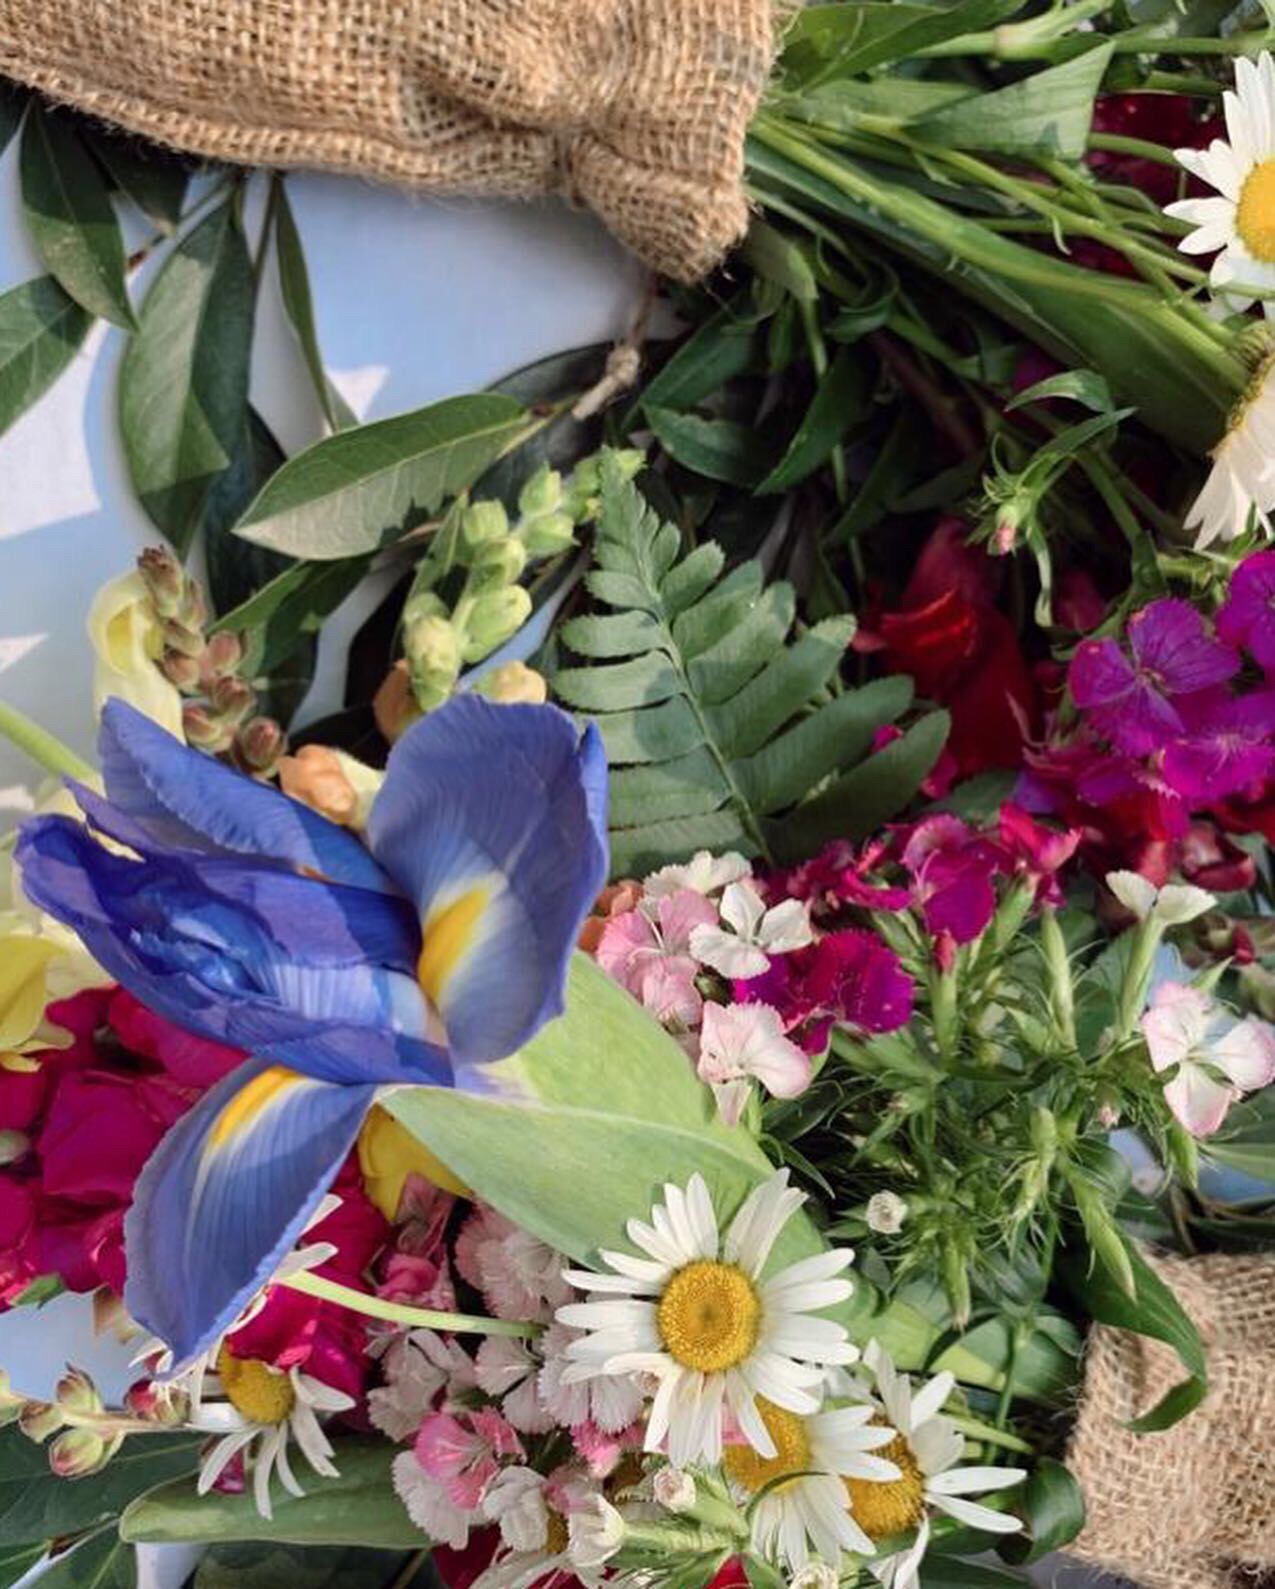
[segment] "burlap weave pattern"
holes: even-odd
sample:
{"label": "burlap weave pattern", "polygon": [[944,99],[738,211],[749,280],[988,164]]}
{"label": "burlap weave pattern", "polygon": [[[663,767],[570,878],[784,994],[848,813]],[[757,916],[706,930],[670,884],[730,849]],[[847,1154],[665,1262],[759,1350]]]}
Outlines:
{"label": "burlap weave pattern", "polygon": [[210,157],[249,164],[332,168],[448,194],[532,196],[564,187],[594,209],[614,232],[653,267],[678,279],[693,280],[712,267],[744,230],[743,138],[768,76],[779,7],[770,0],[1,0],[0,73],[153,139]]}
{"label": "burlap weave pattern", "polygon": [[1157,1342],[1104,1327],[1093,1330],[1080,1415],[1068,1461],[1084,1490],[1089,1519],[1074,1552],[1149,1589],[1254,1589],[1254,1573],[1275,1571],[1275,1258],[1215,1255],[1198,1259],[1156,1257],[1154,1265],[1201,1330],[1209,1357],[1210,1391],[1200,1407],[1168,1432],[1139,1436],[1120,1426],[1151,1407],[1183,1374],[1173,1351]]}

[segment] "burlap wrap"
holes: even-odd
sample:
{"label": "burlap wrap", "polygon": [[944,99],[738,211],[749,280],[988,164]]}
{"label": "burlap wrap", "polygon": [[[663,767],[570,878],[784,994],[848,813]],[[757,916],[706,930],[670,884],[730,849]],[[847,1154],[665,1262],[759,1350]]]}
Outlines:
{"label": "burlap wrap", "polygon": [[1152,1589],[1254,1589],[1254,1574],[1275,1571],[1275,1258],[1216,1255],[1200,1259],[1156,1258],[1156,1268],[1200,1328],[1209,1354],[1210,1390],[1201,1407],[1169,1431],[1138,1437],[1120,1426],[1151,1407],[1183,1374],[1172,1350],[1146,1338],[1103,1327],[1095,1328],[1089,1349],[1083,1397],[1069,1460],[1086,1497],[1088,1520],[1074,1553]]}
{"label": "burlap wrap", "polygon": [[398,182],[440,194],[532,196],[563,188],[596,210],[612,231],[654,268],[685,281],[704,275],[744,231],[743,142],[771,64],[779,4],[768,0],[0,0],[0,73],[153,139],[206,156],[254,165],[323,167]]}

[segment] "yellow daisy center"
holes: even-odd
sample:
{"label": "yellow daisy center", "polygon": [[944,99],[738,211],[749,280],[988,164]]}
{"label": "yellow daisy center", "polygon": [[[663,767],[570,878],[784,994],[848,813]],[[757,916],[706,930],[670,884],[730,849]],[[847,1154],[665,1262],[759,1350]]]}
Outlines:
{"label": "yellow daisy center", "polygon": [[757,1407],[763,1422],[776,1448],[776,1456],[769,1458],[763,1457],[751,1447],[743,1445],[728,1446],[724,1452],[723,1463],[727,1475],[750,1494],[755,1494],[776,1480],[810,1471],[811,1449],[805,1423],[799,1416],[778,1407],[763,1398],[758,1398]]}
{"label": "yellow daisy center", "polygon": [[751,1280],[737,1265],[701,1259],[674,1272],[657,1305],[657,1325],[664,1347],[680,1366],[706,1373],[723,1372],[747,1359],[756,1344],[761,1316],[761,1300]]}
{"label": "yellow daisy center", "polygon": [[1275,159],[1267,159],[1255,166],[1245,180],[1241,190],[1236,219],[1237,230],[1250,253],[1258,260],[1269,263],[1275,262]]}
{"label": "yellow daisy center", "polygon": [[[874,1454],[893,1463],[901,1470],[901,1478],[892,1481],[878,1482],[850,1477],[844,1478],[853,1517],[870,1539],[877,1542],[916,1528],[922,1520],[924,1509],[924,1479],[910,1446],[902,1435],[898,1435],[889,1444]],[[885,1421],[879,1418],[872,1421],[880,1425]]]}
{"label": "yellow daisy center", "polygon": [[289,1417],[295,1405],[296,1395],[288,1374],[260,1360],[236,1357],[223,1345],[217,1358],[217,1372],[229,1402],[250,1422],[266,1425],[281,1424]]}

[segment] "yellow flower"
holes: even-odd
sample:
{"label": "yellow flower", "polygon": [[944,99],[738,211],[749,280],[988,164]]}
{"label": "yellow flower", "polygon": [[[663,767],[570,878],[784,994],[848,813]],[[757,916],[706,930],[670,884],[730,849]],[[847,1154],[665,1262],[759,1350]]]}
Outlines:
{"label": "yellow flower", "polygon": [[176,736],[182,738],[181,695],[157,666],[163,653],[164,627],[141,575],[135,571],[108,582],[96,593],[87,618],[87,632],[96,656],[93,688],[95,709],[100,712],[105,701],[112,696],[125,700]]}
{"label": "yellow flower", "polygon": [[408,1174],[416,1174],[444,1190],[468,1198],[473,1194],[415,1137],[394,1117],[378,1105],[374,1105],[361,1130],[357,1144],[360,1168],[368,1197],[389,1221],[396,1218]]}

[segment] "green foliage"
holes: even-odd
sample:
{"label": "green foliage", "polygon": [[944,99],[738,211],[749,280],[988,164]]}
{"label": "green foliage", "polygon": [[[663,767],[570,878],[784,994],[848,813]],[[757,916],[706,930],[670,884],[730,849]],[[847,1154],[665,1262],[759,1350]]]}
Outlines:
{"label": "green foliage", "polygon": [[446,500],[468,487],[527,430],[528,416],[520,403],[504,395],[484,394],[447,399],[412,412],[343,431],[323,439],[289,460],[268,483],[235,527],[242,539],[292,556],[328,560],[372,552],[395,535],[432,515]]}
{"label": "green foliage", "polygon": [[187,1435],[155,1434],[127,1442],[113,1460],[89,1481],[70,1481],[56,1477],[50,1470],[46,1451],[23,1436],[15,1425],[0,1431],[0,1547],[18,1546],[69,1535],[113,1520],[132,1499],[154,1485],[194,1469],[200,1440]]}
{"label": "green foliage", "polygon": [[123,239],[103,173],[79,135],[75,121],[67,114],[35,105],[29,111],[22,129],[20,170],[23,203],[28,229],[47,268],[68,294],[90,313],[131,329],[135,321],[126,288],[126,266]]}
{"label": "green foliage", "polygon": [[136,1554],[132,1547],[121,1540],[112,1526],[63,1551],[38,1578],[44,1589],[136,1589],[138,1578]]}
{"label": "green foliage", "polygon": [[214,1545],[203,1554],[187,1589],[278,1589],[285,1584],[288,1589],[434,1589],[439,1581],[428,1560],[400,1552],[360,1547],[302,1548],[276,1543],[236,1542]]}
{"label": "green foliage", "polygon": [[305,1495],[298,1498],[277,1487],[272,1497],[273,1518],[260,1517],[250,1491],[236,1495],[214,1492],[200,1497],[192,1479],[180,1479],[150,1490],[130,1504],[121,1519],[120,1536],[133,1543],[212,1542],[229,1539],[299,1545],[358,1546],[410,1550],[426,1543],[418,1529],[412,1524],[390,1481],[390,1466],[396,1450],[383,1439],[365,1441],[354,1439],[337,1442],[335,1458],[339,1478],[306,1475]]}
{"label": "green foliage", "polygon": [[854,76],[996,22],[1019,8],[1019,0],[964,0],[947,7],[907,3],[903,0],[841,0],[837,3],[811,4],[800,11],[787,35],[782,65],[786,80],[808,87],[831,78]]}
{"label": "green foliage", "polygon": [[190,163],[182,156],[134,137],[97,127],[81,129],[90,149],[118,191],[165,234],[171,234],[180,221],[190,175]]}
{"label": "green foliage", "polygon": [[1025,1519],[1025,1534],[1005,1539],[998,1546],[999,1553],[1013,1563],[1029,1563],[1066,1548],[1082,1529],[1085,1521],[1084,1496],[1076,1479],[1064,1463],[1045,1457],[1037,1460],[1026,1483],[1013,1494],[1014,1507]]}
{"label": "green foliage", "polygon": [[52,276],[43,276],[0,294],[0,435],[4,432],[54,384],[83,344],[94,318],[66,293]]}
{"label": "green foliage", "polygon": [[612,865],[616,874],[639,873],[703,847],[787,858],[811,853],[844,818],[866,782],[874,783],[871,825],[905,807],[941,748],[945,720],[934,713],[903,739],[908,751],[892,757],[883,781],[868,777],[873,759],[854,767],[869,752],[876,730],[900,717],[912,703],[909,681],[891,678],[858,690],[840,690],[839,668],[855,625],[849,614],[827,619],[789,639],[795,616],[795,592],[783,581],[766,586],[759,563],[749,560],[722,577],[726,555],[710,540],[679,559],[680,536],[645,503],[638,489],[607,477],[588,588],[604,612],[573,618],[561,630],[562,641],[590,665],[559,668],[552,683],[559,698],[598,722],[611,766]]}
{"label": "green foliage", "polygon": [[255,295],[253,272],[235,202],[227,201],[214,209],[165,260],[141,308],[139,330],[129,343],[120,376],[120,415],[125,452],[133,484],[148,515],[180,554],[189,549],[214,482],[228,468],[244,434]]}
{"label": "green foliage", "polygon": [[319,344],[308,271],[300,237],[282,176],[276,173],[272,180],[272,198],[275,208],[275,239],[280,285],[285,308],[297,337],[320,407],[330,429],[339,430],[357,423],[356,418],[327,376]]}

